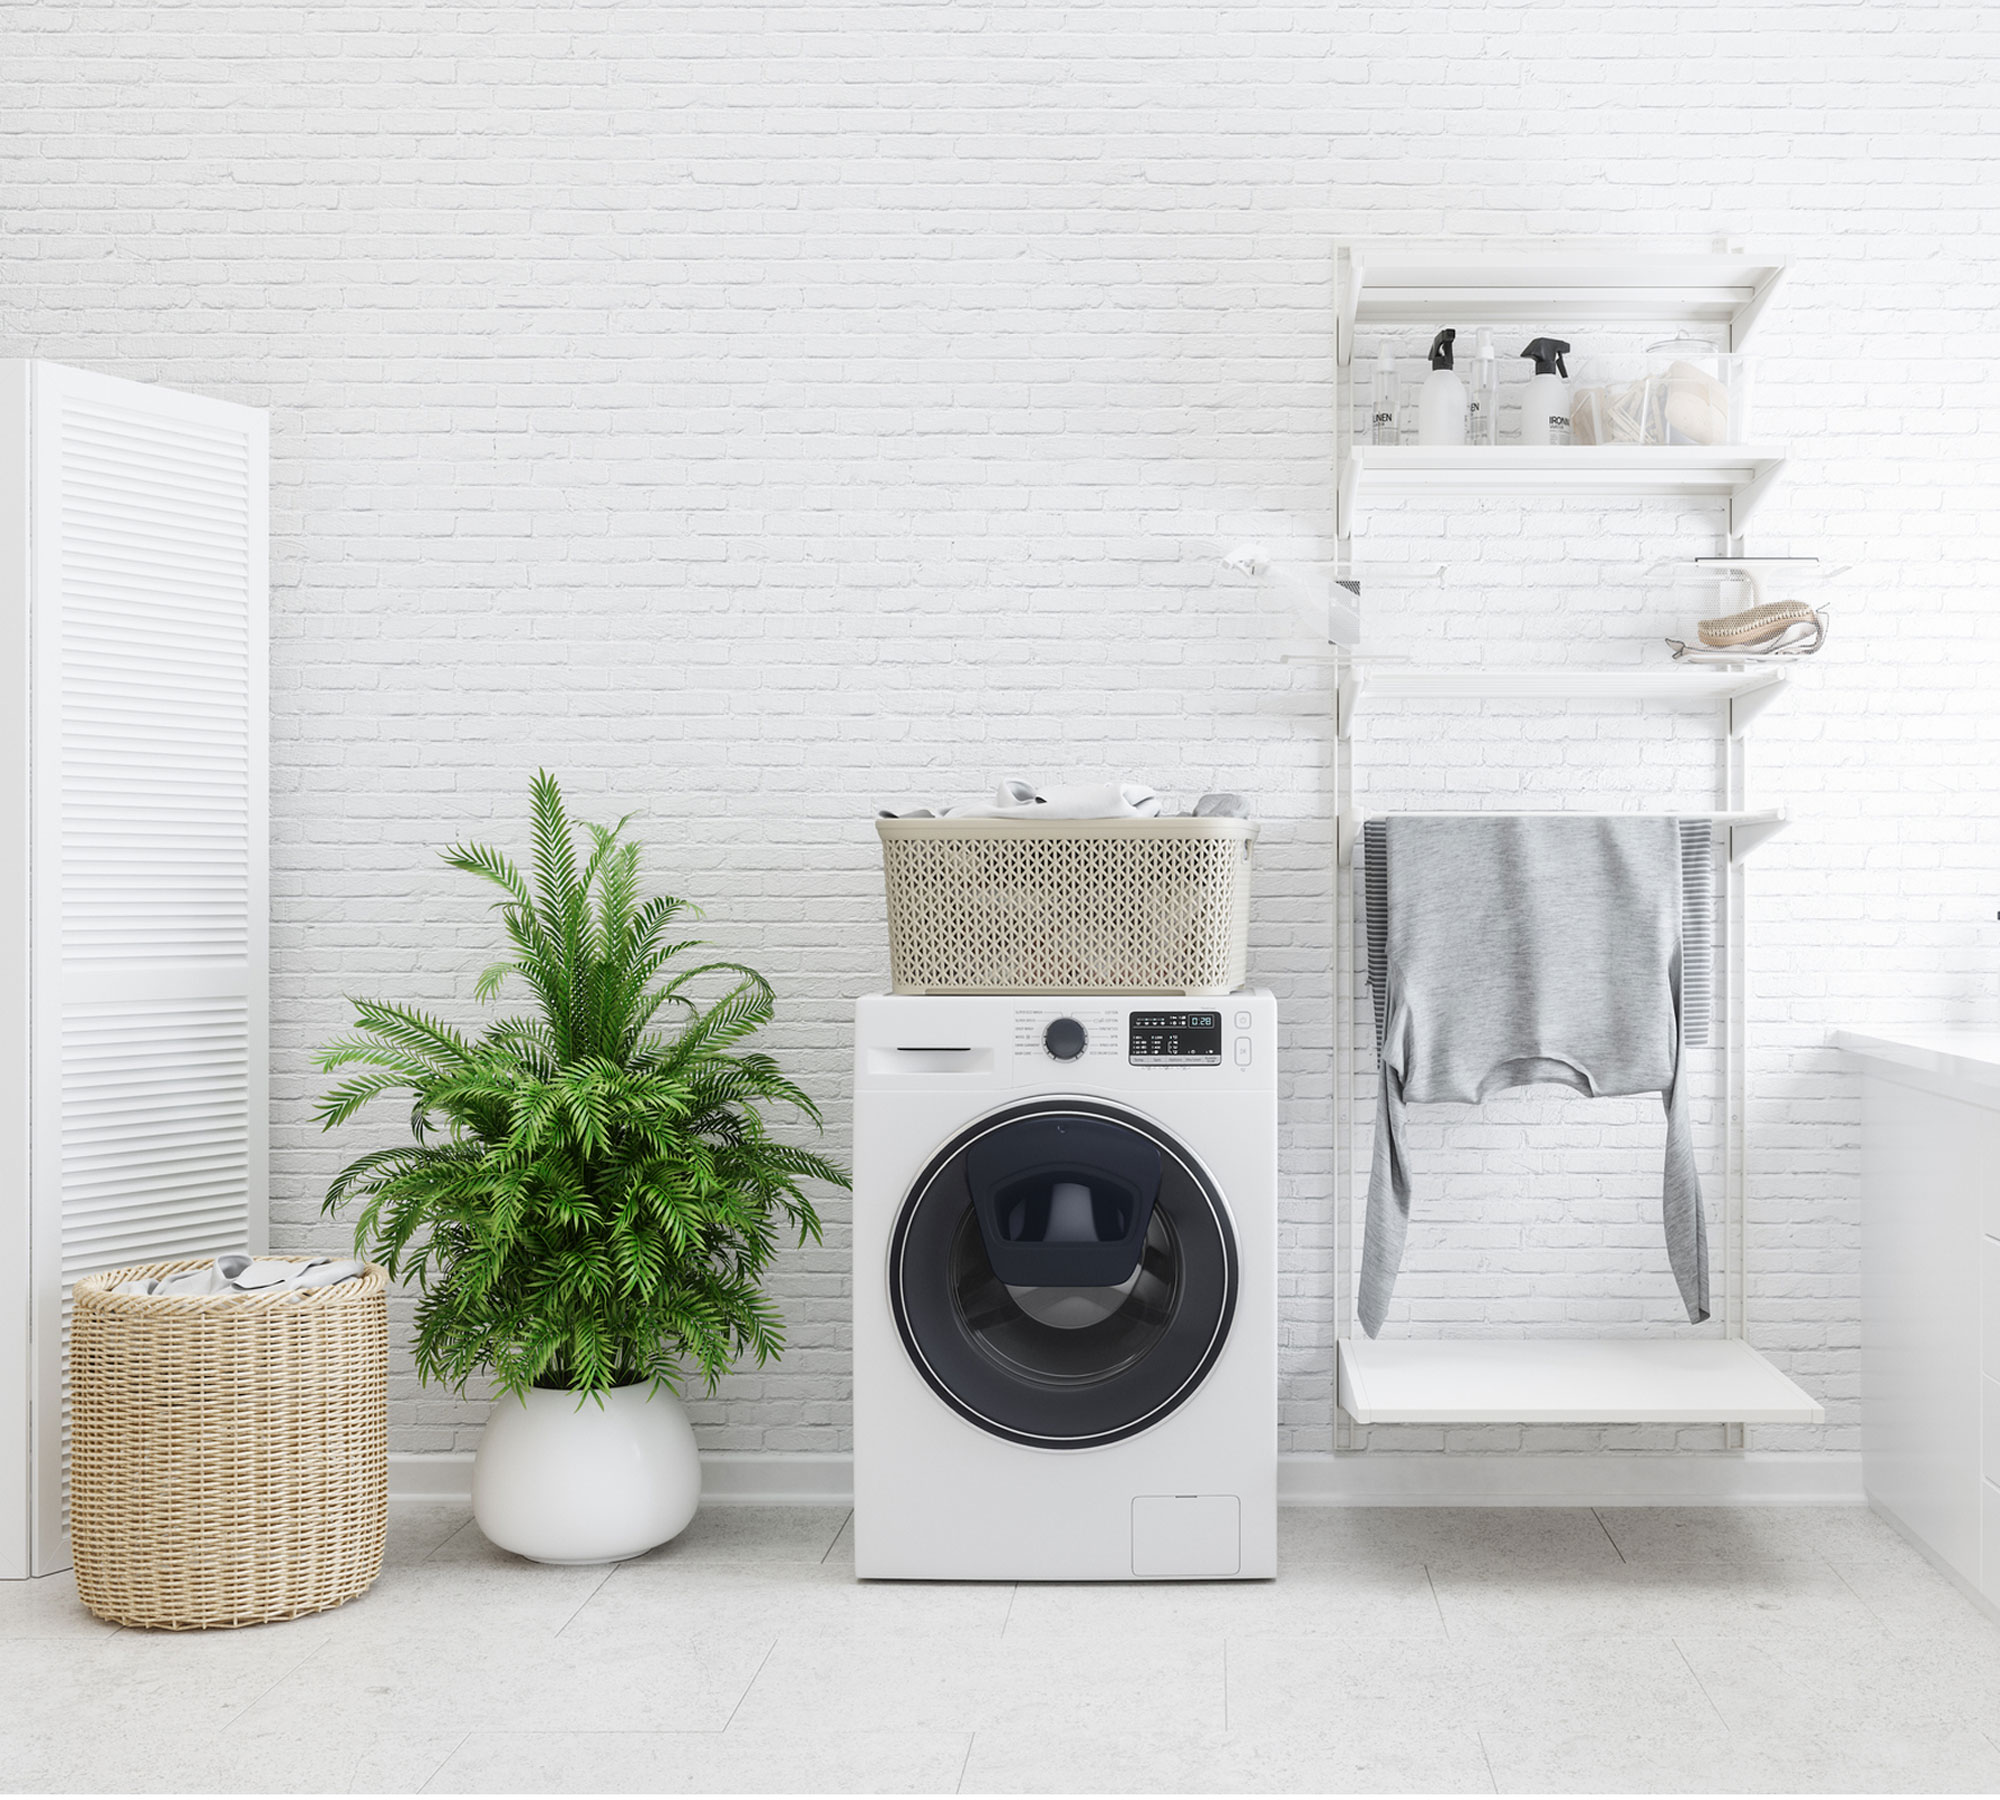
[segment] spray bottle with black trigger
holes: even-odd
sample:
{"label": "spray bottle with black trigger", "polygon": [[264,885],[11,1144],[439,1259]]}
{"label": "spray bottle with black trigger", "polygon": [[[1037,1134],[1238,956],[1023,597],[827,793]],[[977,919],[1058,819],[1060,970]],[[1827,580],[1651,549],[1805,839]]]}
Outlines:
{"label": "spray bottle with black trigger", "polygon": [[1566,366],[1563,359],[1571,346],[1565,341],[1540,336],[1529,343],[1520,355],[1533,361],[1535,370],[1523,398],[1521,442],[1528,445],[1570,445],[1572,441]]}
{"label": "spray bottle with black trigger", "polygon": [[1437,332],[1429,353],[1431,371],[1420,390],[1418,409],[1418,445],[1423,446],[1463,446],[1466,441],[1467,397],[1465,386],[1453,369],[1455,330],[1448,328]]}

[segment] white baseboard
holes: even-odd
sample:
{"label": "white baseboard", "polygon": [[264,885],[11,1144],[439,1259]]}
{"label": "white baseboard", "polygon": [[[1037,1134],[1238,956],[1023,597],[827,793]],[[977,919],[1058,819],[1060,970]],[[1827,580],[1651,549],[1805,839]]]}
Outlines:
{"label": "white baseboard", "polygon": [[[1279,1457],[1280,1504],[1424,1506],[1863,1504],[1861,1458],[1851,1453],[1629,1454],[1431,1454],[1376,1451],[1344,1454],[1300,1454]],[[711,1504],[847,1505],[852,1499],[851,1459],[843,1453],[704,1453],[703,1502]],[[467,1452],[390,1454],[390,1498],[405,1503],[469,1502],[472,1456]]]}
{"label": "white baseboard", "polygon": [[1280,1456],[1279,1499],[1285,1505],[1505,1506],[1701,1506],[1864,1503],[1859,1453],[1719,1453],[1433,1454],[1377,1451]]}
{"label": "white baseboard", "polygon": [[473,1453],[469,1452],[408,1453],[390,1451],[388,1458],[388,1481],[390,1502],[470,1504]]}

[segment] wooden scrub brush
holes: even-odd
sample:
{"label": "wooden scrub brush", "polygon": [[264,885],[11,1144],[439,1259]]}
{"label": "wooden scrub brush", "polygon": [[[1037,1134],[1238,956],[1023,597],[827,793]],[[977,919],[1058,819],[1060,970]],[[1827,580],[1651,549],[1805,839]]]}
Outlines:
{"label": "wooden scrub brush", "polygon": [[1826,640],[1828,628],[1826,613],[1797,600],[1758,604],[1744,612],[1698,623],[1698,645],[1667,639],[1677,661],[1733,663],[1764,658],[1806,656],[1817,652]]}
{"label": "wooden scrub brush", "polygon": [[1817,616],[1811,607],[1800,601],[1782,601],[1757,605],[1743,612],[1716,619],[1701,621],[1696,628],[1702,644],[1712,647],[1747,647],[1761,644],[1765,639],[1779,636],[1790,626],[1816,624]]}

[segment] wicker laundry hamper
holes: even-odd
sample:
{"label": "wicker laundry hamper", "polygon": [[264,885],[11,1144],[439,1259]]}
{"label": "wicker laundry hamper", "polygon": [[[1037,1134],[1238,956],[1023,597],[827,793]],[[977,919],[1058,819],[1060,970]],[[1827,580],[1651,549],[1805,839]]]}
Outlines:
{"label": "wicker laundry hamper", "polygon": [[170,1629],[240,1626],[325,1610],[365,1592],[381,1570],[387,1523],[385,1271],[373,1264],[351,1281],[295,1294],[182,1297],[118,1296],[110,1290],[129,1281],[205,1266],[202,1259],[112,1270],[76,1283],[70,1346],[70,1526],[79,1597],[95,1614],[119,1624]]}
{"label": "wicker laundry hamper", "polygon": [[1241,988],[1246,976],[1252,822],[1228,817],[1050,822],[971,819],[878,819],[884,857],[893,986],[898,993],[1223,994]]}

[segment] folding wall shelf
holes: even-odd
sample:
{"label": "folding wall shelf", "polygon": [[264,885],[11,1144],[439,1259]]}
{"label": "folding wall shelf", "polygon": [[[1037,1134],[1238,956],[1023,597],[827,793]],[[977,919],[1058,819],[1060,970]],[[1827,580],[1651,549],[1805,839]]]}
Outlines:
{"label": "folding wall shelf", "polygon": [[1339,1391],[1341,1407],[1358,1423],[1477,1423],[1808,1424],[1824,1422],[1823,1407],[1739,1339],[1347,1339],[1339,1344]]}
{"label": "folding wall shelf", "polygon": [[[1340,1449],[1350,1448],[1352,1426],[1400,1423],[1721,1423],[1729,1447],[1740,1447],[1744,1425],[1820,1422],[1823,1409],[1744,1340],[1745,903],[1739,861],[1786,824],[1783,809],[1751,807],[1747,799],[1747,731],[1785,686],[1784,667],[1525,668],[1405,665],[1349,654],[1359,631],[1358,606],[1334,638],[1337,704],[1333,770],[1342,868],[1336,883],[1338,1093],[1335,1256]],[[1353,728],[1384,704],[1465,699],[1588,701],[1711,707],[1721,734],[1713,820],[1728,833],[1718,917],[1724,1113],[1715,1241],[1724,1261],[1714,1308],[1721,1334],[1622,1339],[1367,1339],[1357,1334],[1353,1303],[1356,999],[1354,884],[1344,865],[1362,818],[1353,775]],[[1354,443],[1352,366],[1357,332],[1366,328],[1521,323],[1555,331],[1571,320],[1689,326],[1738,351],[1782,277],[1782,263],[1750,256],[1587,244],[1546,248],[1405,243],[1338,247],[1337,523],[1342,568],[1352,568],[1351,535],[1373,501],[1410,498],[1684,496],[1723,502],[1725,557],[1743,559],[1742,529],[1784,463],[1780,451],[1752,447],[1379,447]]]}

